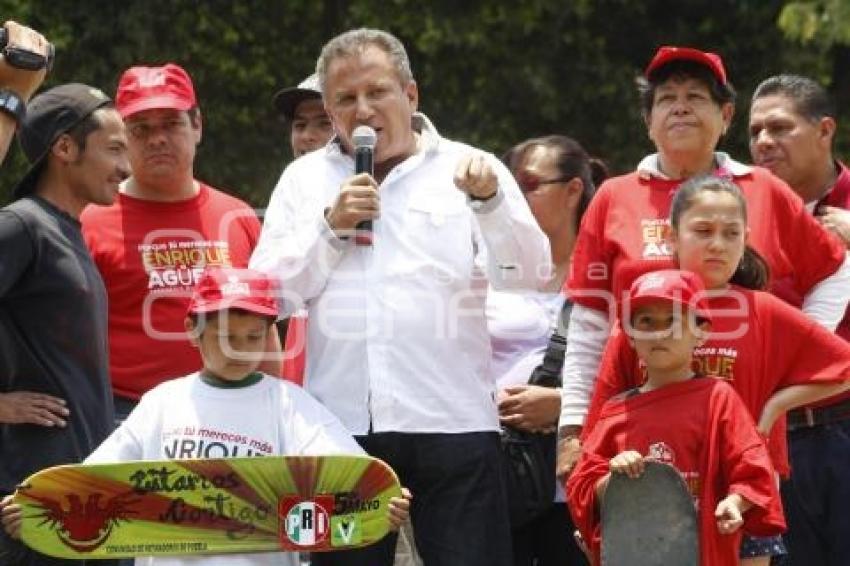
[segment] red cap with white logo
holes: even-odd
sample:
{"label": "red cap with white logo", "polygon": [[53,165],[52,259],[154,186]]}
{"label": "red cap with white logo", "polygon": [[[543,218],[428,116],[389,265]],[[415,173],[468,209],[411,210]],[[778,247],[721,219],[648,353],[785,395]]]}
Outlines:
{"label": "red cap with white logo", "polygon": [[727,85],[727,75],[721,58],[718,54],[710,52],[706,52],[693,48],[688,47],[662,46],[655,54],[645,71],[645,77],[651,80],[651,75],[660,68],[674,61],[692,61],[700,64],[708,68],[721,85]]}
{"label": "red cap with white logo", "polygon": [[658,302],[667,302],[677,304],[693,311],[696,316],[711,321],[711,316],[705,289],[703,282],[695,273],[689,271],[672,269],[655,271],[647,273],[635,280],[631,287],[622,312],[630,315],[639,307],[646,304]]}
{"label": "red cap with white logo", "polygon": [[124,72],[120,79],[115,99],[115,106],[123,118],[142,111],[153,109],[172,109],[185,111],[197,106],[196,97],[191,78],[183,68],[173,63],[169,63],[159,67],[134,66]]}
{"label": "red cap with white logo", "polygon": [[211,267],[206,270],[196,285],[187,312],[193,314],[206,313],[229,309],[235,309],[263,316],[278,317],[278,286],[275,280],[260,272],[246,269]]}

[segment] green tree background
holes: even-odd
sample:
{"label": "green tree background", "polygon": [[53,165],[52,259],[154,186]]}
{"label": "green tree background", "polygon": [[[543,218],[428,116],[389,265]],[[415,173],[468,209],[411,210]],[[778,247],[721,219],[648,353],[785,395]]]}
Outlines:
{"label": "green tree background", "polygon": [[[787,71],[811,75],[830,87],[844,115],[850,78],[850,24],[848,0],[789,2],[770,0],[684,0],[680,2],[616,0],[519,0],[515,2],[379,0],[250,0],[238,2],[219,0],[0,0],[0,20],[14,19],[43,31],[57,46],[57,61],[46,85],[75,81],[93,84],[113,94],[121,71],[134,64],[180,63],[193,75],[204,119],[203,140],[196,163],[196,176],[262,207],[289,158],[287,132],[272,110],[271,97],[278,88],[296,83],[312,71],[321,46],[336,33],[358,26],[380,27],[396,34],[407,46],[420,90],[421,106],[444,135],[469,142],[498,154],[517,142],[533,136],[560,132],[575,137],[593,154],[606,159],[614,172],[628,171],[651,148],[639,111],[633,82],[658,46],[666,44],[695,46],[721,53],[739,94],[737,119],[723,147],[740,159],[747,159],[746,118],[749,97],[756,83],[770,74]],[[0,200],[7,200],[12,186],[27,168],[23,156],[15,149],[0,172]],[[850,128],[839,130],[839,150],[850,146]]]}

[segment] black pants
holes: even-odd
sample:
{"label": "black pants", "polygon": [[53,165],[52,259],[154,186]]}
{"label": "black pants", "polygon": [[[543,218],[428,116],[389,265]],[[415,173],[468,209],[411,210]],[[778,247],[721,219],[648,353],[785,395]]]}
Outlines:
{"label": "black pants", "polygon": [[[479,432],[456,434],[375,433],[357,439],[368,453],[385,461],[393,467],[404,486],[410,489],[413,495],[411,513],[417,548],[426,566],[511,566],[510,531],[502,476],[499,463],[500,453],[498,432]],[[392,566],[397,536],[393,535],[370,547],[351,551],[313,554],[312,566]]]}
{"label": "black pants", "polygon": [[789,553],[787,563],[792,566],[845,566],[850,563],[850,419],[839,422],[794,430],[788,433],[790,459],[792,467],[792,474],[790,479],[782,483],[782,496],[788,527],[785,540]]}
{"label": "black pants", "polygon": [[588,564],[585,555],[577,545],[573,535],[575,528],[567,507],[566,503],[553,503],[549,511],[527,524],[512,531],[514,560],[514,566],[584,566]]}

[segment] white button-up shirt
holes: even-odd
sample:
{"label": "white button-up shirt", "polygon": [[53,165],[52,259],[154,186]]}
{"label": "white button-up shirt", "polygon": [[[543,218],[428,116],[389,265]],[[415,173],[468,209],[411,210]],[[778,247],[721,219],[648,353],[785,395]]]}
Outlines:
{"label": "white button-up shirt", "polygon": [[271,197],[260,240],[250,266],[280,279],[286,312],[305,304],[309,314],[305,387],[341,419],[353,434],[388,431],[457,433],[498,429],[494,380],[487,374],[491,354],[485,316],[485,304],[488,282],[496,289],[541,288],[552,270],[548,240],[540,230],[509,171],[492,154],[487,156],[498,177],[498,195],[474,212],[452,178],[459,159],[475,149],[440,137],[425,117],[417,114],[413,122],[421,132],[419,151],[392,170],[380,185],[380,216],[373,224],[373,246],[359,246],[336,237],[326,222],[323,211],[334,203],[343,181],[354,173],[353,160],[334,143],[299,159],[286,168]]}

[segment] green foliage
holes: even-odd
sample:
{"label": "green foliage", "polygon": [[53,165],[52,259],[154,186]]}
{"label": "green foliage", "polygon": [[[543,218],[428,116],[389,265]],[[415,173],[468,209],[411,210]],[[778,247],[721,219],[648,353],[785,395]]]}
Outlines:
{"label": "green foliage", "polygon": [[846,0],[818,0],[803,2],[790,2],[783,8],[778,21],[779,26],[789,38],[799,41],[804,44],[813,43],[827,48],[836,45],[850,45],[850,2]]}
{"label": "green foliage", "polygon": [[[746,113],[750,92],[761,79],[780,71],[802,72],[839,88],[849,59],[842,51],[798,43],[783,34],[788,11],[802,2],[793,2],[784,10],[780,0],[685,0],[675,3],[663,1],[598,0],[501,2],[444,0],[426,2],[406,0],[246,0],[235,2],[220,0],[0,0],[0,19],[15,19],[42,30],[57,46],[57,61],[47,85],[73,81],[86,82],[113,93],[120,73],[131,64],[177,62],[186,67],[195,80],[204,122],[203,140],[196,163],[197,177],[260,205],[264,204],[289,157],[287,133],[272,111],[271,98],[277,89],[297,83],[312,70],[322,45],[336,33],[358,26],[381,27],[394,33],[407,45],[420,90],[421,107],[444,135],[477,145],[498,154],[527,137],[561,132],[580,140],[592,154],[605,158],[616,172],[626,171],[653,148],[646,135],[633,83],[657,47],[666,44],[696,46],[721,53],[739,93],[738,118],[724,147],[739,159],[747,160]],[[22,156],[15,150],[0,173],[0,196],[4,195],[26,168]],[[843,14],[834,7],[848,2],[825,0],[813,4],[818,37],[824,27],[824,14]],[[813,25],[797,15],[807,31]],[[841,131],[842,147],[848,135]]]}

